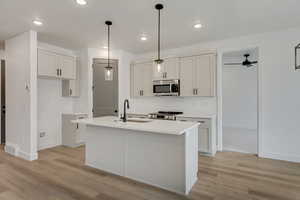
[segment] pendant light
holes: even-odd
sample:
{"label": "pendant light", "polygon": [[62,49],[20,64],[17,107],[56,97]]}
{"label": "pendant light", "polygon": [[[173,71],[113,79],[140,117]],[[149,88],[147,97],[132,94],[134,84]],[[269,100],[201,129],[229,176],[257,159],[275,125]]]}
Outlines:
{"label": "pendant light", "polygon": [[156,61],[155,59],[155,62],[157,67],[157,71],[159,74],[162,70],[162,67],[163,61],[160,57],[160,20],[161,22],[160,17],[160,13],[163,8],[163,5],[161,4],[156,4],[155,7],[156,10],[158,10],[158,57]]}
{"label": "pendant light", "polygon": [[110,21],[106,21],[105,24],[107,25],[108,29],[108,47],[107,45],[108,53],[107,65],[104,69],[105,75],[105,80],[110,81],[114,80],[113,79],[113,68],[110,64],[110,27],[112,24],[112,22]]}

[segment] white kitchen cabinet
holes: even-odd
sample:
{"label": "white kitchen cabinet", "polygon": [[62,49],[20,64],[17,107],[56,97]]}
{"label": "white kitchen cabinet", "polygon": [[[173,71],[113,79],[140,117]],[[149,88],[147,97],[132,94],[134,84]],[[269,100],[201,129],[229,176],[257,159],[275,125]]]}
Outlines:
{"label": "white kitchen cabinet", "polygon": [[177,120],[182,121],[188,121],[199,122],[200,124],[198,131],[199,135],[198,136],[198,148],[199,152],[205,155],[209,155],[213,156],[216,154],[217,148],[216,129],[216,120],[214,115],[210,118],[205,118],[185,117],[179,117],[181,116],[177,117]]}
{"label": "white kitchen cabinet", "polygon": [[204,55],[180,58],[180,70],[181,92],[181,96],[197,96],[210,97],[215,96],[216,78],[215,79],[216,67],[216,58],[215,54],[207,54],[209,55]]}
{"label": "white kitchen cabinet", "polygon": [[61,78],[66,79],[72,79],[70,80],[76,79],[76,59],[74,57],[68,56],[60,56],[61,73]]}
{"label": "white kitchen cabinet", "polygon": [[79,97],[80,95],[80,89],[79,80],[63,80],[62,83],[62,96],[65,97]]}
{"label": "white kitchen cabinet", "polygon": [[159,72],[156,63],[153,64],[153,80],[166,80],[175,79],[179,79],[179,58],[167,58],[169,59],[164,59],[164,62],[161,64],[161,68]]}
{"label": "white kitchen cabinet", "polygon": [[131,68],[131,79],[132,83],[131,84],[132,92],[131,92],[134,97],[145,96],[153,96],[152,85],[152,62],[149,62],[145,63],[137,63],[132,65]]}
{"label": "white kitchen cabinet", "polygon": [[83,144],[84,144],[84,138],[85,126],[77,123],[73,123],[72,121],[80,119],[83,119],[88,117],[88,114],[78,113],[72,113],[70,114],[62,114],[62,145],[72,147],[77,147]]}
{"label": "white kitchen cabinet", "polygon": [[59,57],[58,55],[49,51],[38,49],[38,74],[39,76],[52,77],[59,77],[59,61],[60,63]]}
{"label": "white kitchen cabinet", "polygon": [[38,76],[43,77],[49,77],[63,79],[67,79],[71,80],[76,79],[76,58],[71,56],[62,55],[57,53],[42,49],[38,49]]}
{"label": "white kitchen cabinet", "polygon": [[77,71],[76,75],[76,79],[74,80],[62,80],[62,96],[65,97],[79,97],[80,95],[80,85],[79,68],[80,64],[78,60],[76,63],[76,71]]}

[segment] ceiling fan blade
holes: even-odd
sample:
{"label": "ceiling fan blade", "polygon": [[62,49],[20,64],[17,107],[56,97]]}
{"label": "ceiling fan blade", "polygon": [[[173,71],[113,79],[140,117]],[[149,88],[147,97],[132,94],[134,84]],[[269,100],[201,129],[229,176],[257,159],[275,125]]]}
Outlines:
{"label": "ceiling fan blade", "polygon": [[257,61],[251,61],[251,64],[257,64],[259,62]]}
{"label": "ceiling fan blade", "polygon": [[224,65],[242,65],[242,63],[224,63]]}

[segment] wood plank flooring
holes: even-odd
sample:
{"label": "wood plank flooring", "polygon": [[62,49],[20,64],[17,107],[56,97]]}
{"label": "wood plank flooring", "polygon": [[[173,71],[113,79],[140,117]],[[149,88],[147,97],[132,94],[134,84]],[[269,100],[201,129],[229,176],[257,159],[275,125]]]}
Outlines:
{"label": "wood plank flooring", "polygon": [[199,180],[193,189],[190,195],[186,197],[113,175],[94,169],[84,166],[84,147],[75,148],[59,147],[50,149],[39,152],[39,160],[32,162],[22,160],[11,156],[5,153],[1,147],[0,152],[0,200],[114,200],[180,200],[184,199],[201,200],[291,200],[300,199],[300,164],[264,159],[259,159],[252,155],[226,152],[218,153],[215,158],[199,156]]}

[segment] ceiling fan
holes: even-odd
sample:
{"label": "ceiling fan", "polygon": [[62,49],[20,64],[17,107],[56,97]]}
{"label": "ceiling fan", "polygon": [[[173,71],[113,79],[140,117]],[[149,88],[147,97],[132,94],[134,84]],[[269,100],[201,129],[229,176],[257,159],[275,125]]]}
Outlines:
{"label": "ceiling fan", "polygon": [[258,61],[249,61],[248,58],[250,55],[251,54],[244,54],[245,59],[246,60],[241,63],[224,63],[224,65],[240,65],[248,67],[250,67],[255,66],[253,65],[258,63]]}

